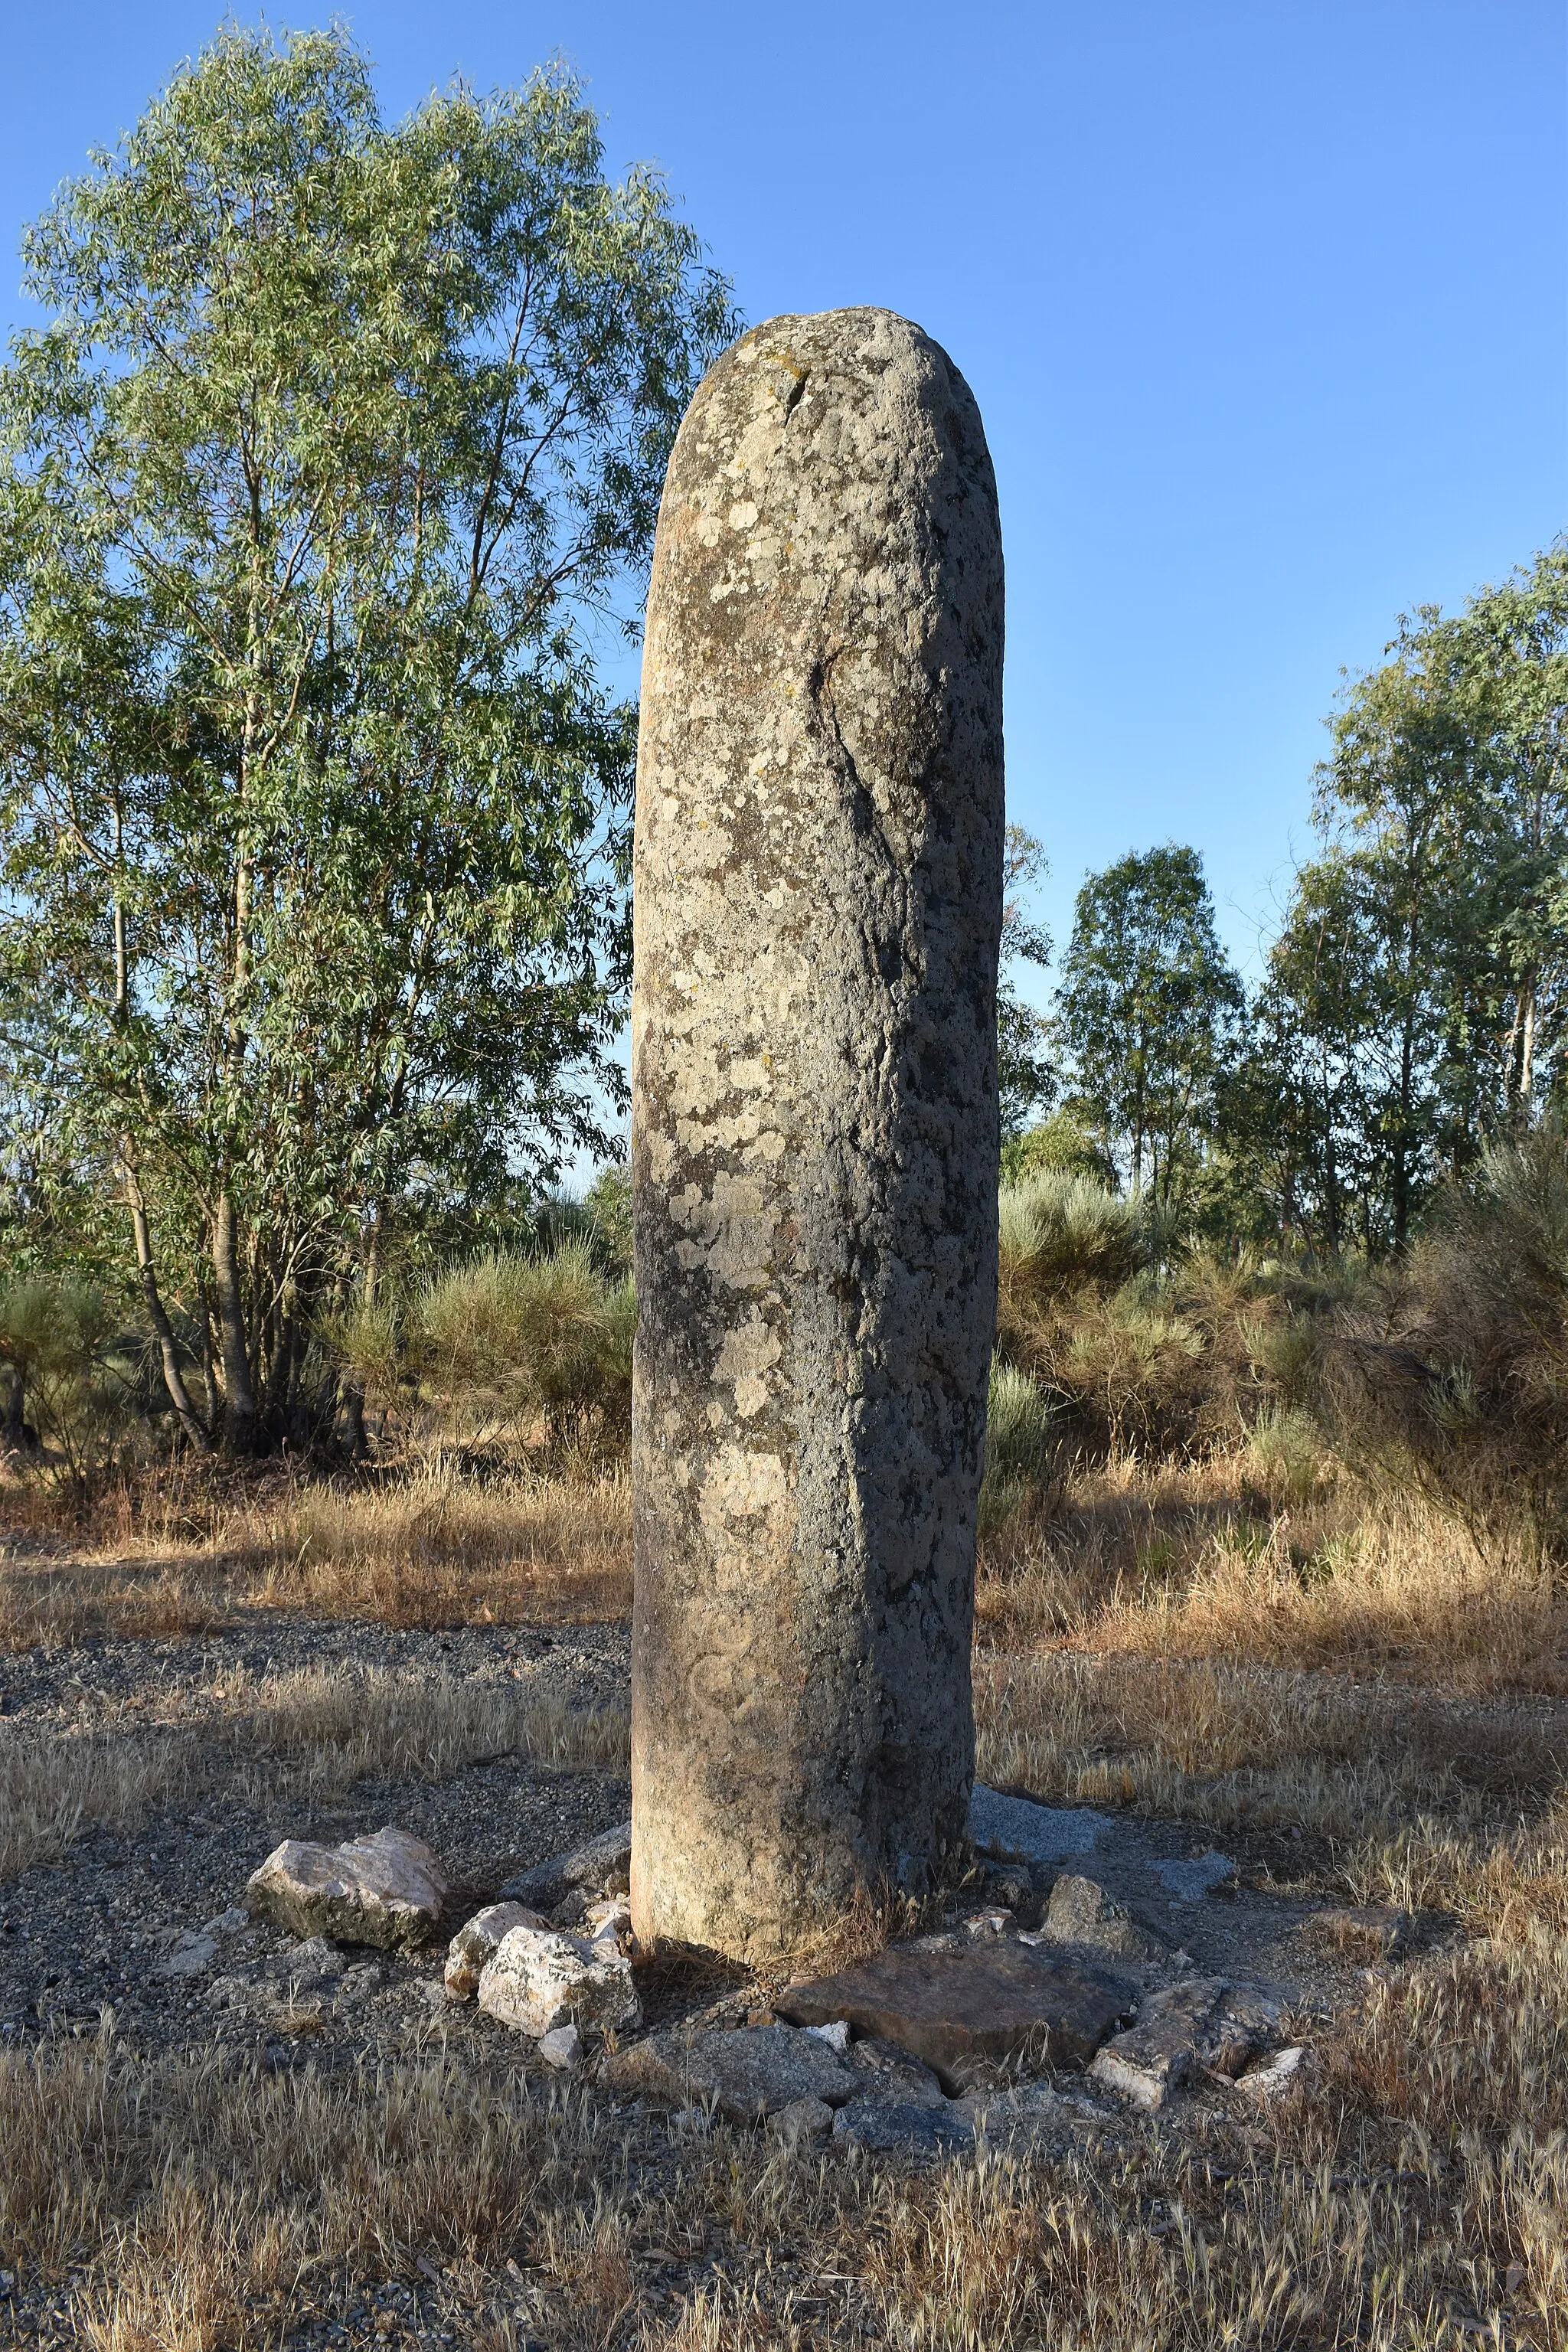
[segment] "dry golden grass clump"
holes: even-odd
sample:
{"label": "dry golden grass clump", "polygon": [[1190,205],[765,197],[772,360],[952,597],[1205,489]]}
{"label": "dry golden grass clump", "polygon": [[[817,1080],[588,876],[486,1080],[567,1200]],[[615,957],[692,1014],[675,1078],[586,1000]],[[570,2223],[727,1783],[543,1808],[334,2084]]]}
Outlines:
{"label": "dry golden grass clump", "polygon": [[470,1765],[514,1754],[560,1769],[626,1769],[629,1716],[622,1705],[574,1706],[563,1693],[500,1683],[331,1665],[255,1677],[231,1675],[218,1702],[186,1709],[174,1725],[29,1735],[18,1730],[0,1740],[0,1881],[63,1852],[87,1827],[132,1825],[158,1804],[218,1789],[255,1803],[283,1794],[327,1796],[345,1791],[362,1779],[444,1780]]}
{"label": "dry golden grass clump", "polygon": [[0,1642],[15,1649],[107,1633],[133,1637],[202,1633],[245,1608],[273,1607],[409,1626],[482,1622],[588,1622],[610,1621],[630,1612],[630,1483],[623,1470],[595,1465],[571,1476],[523,1473],[479,1483],[436,1461],[404,1479],[338,1485],[287,1478],[252,1495],[217,1496],[203,1509],[186,1496],[181,1509],[68,1542],[61,1536],[0,1553]]}

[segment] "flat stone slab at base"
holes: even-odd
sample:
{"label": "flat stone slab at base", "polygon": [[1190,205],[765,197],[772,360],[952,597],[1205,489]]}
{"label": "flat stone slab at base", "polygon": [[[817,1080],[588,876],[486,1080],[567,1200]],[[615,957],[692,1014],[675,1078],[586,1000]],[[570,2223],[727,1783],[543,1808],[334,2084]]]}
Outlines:
{"label": "flat stone slab at base", "polygon": [[858,2031],[892,2042],[927,2062],[949,2089],[962,2089],[979,2063],[1025,2056],[1057,2066],[1083,2066],[1137,2004],[1136,1991],[1127,1981],[1104,1970],[1009,1940],[987,1940],[958,1953],[894,1947],[831,1977],[789,1987],[775,2007],[792,2023],[810,2025],[846,2017]]}
{"label": "flat stone slab at base", "polygon": [[939,2108],[922,2104],[880,2104],[858,2101],[839,2110],[833,2122],[833,2138],[837,2145],[853,2145],[872,2152],[943,2152],[971,2144],[975,2134],[971,2117],[945,2105]]}
{"label": "flat stone slab at base", "polygon": [[832,2106],[850,2099],[864,2079],[821,2038],[773,2025],[695,2032],[668,2029],[610,2055],[603,2063],[600,2079],[618,2095],[642,2098],[654,2105],[679,2111],[710,2103],[732,2121],[753,2121],[812,2098]]}
{"label": "flat stone slab at base", "polygon": [[631,1843],[631,1823],[627,1820],[579,1846],[514,1875],[498,1890],[498,1900],[516,1902],[542,1912],[556,1910],[573,1895],[582,1895],[585,1901],[606,1894],[624,1894],[627,1885]]}
{"label": "flat stone slab at base", "polygon": [[1110,1818],[1086,1808],[1057,1809],[1003,1793],[977,1782],[972,1792],[969,1820],[970,1834],[977,1851],[1044,1864],[1059,1863],[1091,1852],[1114,1827]]}
{"label": "flat stone slab at base", "polygon": [[324,1935],[335,1940],[386,1949],[413,1948],[437,1930],[449,1887],[443,1867],[431,1849],[405,1831],[387,1827],[334,1847],[286,1839],[252,1874],[243,1894],[246,1908],[305,1937]]}

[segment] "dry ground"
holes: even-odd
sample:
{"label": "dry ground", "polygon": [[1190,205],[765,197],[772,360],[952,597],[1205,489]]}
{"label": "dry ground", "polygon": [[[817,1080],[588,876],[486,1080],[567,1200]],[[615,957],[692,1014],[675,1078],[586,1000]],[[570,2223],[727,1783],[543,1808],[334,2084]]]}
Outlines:
{"label": "dry ground", "polygon": [[[377,1491],[162,1492],[155,1511],[76,1531],[17,1496],[0,1566],[0,1924],[33,1929],[31,1958],[0,1953],[26,1994],[0,2059],[0,2334],[137,2352],[293,2341],[632,2347],[1525,2347],[1568,2352],[1568,1592],[1522,1549],[1488,1550],[1421,1508],[1330,1483],[1290,1499],[1255,1489],[1242,1463],[1097,1473],[991,1541],[982,1580],[975,1658],[984,1775],[1044,1798],[1184,1821],[1238,1855],[1253,1885],[1400,1901],[1464,1930],[1440,1953],[1357,1977],[1337,2022],[1302,2019],[1317,2063],[1305,2091],[1261,2117],[1203,2109],[1183,2125],[1083,2119],[1068,2148],[990,2147],[933,2166],[798,2155],[722,2127],[698,2141],[542,2080],[505,2038],[445,2021],[395,1968],[373,1972],[356,2033],[338,2048],[310,2023],[215,2026],[209,2005],[155,1985],[148,1926],[192,1924],[222,1904],[271,1828],[427,1824],[476,1873],[622,1813],[627,1494],[616,1476],[469,1486],[435,1473]],[[97,2010],[37,1957],[109,1891],[93,1916]]]}

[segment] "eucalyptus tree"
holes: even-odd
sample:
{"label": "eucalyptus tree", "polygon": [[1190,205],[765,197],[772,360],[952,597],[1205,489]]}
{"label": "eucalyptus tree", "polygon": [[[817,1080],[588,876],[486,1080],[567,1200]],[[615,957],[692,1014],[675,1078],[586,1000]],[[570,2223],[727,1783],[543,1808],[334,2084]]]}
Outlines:
{"label": "eucalyptus tree", "polygon": [[593,650],[637,593],[669,443],[698,374],[735,330],[727,291],[650,172],[607,181],[595,118],[563,75],[482,99],[457,85],[393,128],[380,120],[364,58],[340,29],[290,37],[227,28],[27,234],[27,289],[54,322],[17,340],[0,382],[0,784],[5,994],[51,1033],[28,1066],[47,1076],[62,1162],[101,1163],[117,1193],[174,1412],[193,1436],[249,1449],[297,1421],[309,1328],[374,1250],[385,1220],[531,1166],[542,1179],[597,1128],[626,970],[625,835],[635,717],[601,690]]}
{"label": "eucalyptus tree", "polygon": [[1526,1121],[1561,1082],[1568,996],[1568,555],[1559,545],[1500,588],[1483,590],[1454,618],[1426,607],[1401,623],[1383,665],[1351,682],[1331,723],[1331,753],[1320,771],[1315,814],[1325,853],[1302,867],[1258,1004],[1260,1049],[1272,1055],[1279,1097],[1268,1113],[1275,1142],[1294,1149],[1304,1197],[1315,1199],[1319,1239],[1335,1248],[1352,1236],[1372,1251],[1404,1248],[1439,1175],[1476,1169],[1489,1139]]}
{"label": "eucalyptus tree", "polygon": [[1021,825],[1007,824],[1004,865],[1004,911],[1001,929],[997,1006],[998,1077],[1004,1143],[1019,1139],[1035,1111],[1053,1102],[1059,1078],[1049,1049],[1049,1024],[1026,1002],[1019,991],[1017,967],[1026,962],[1045,970],[1053,950],[1049,933],[1030,917],[1024,894],[1043,879],[1049,869],[1042,845]]}
{"label": "eucalyptus tree", "polygon": [[1135,1191],[1146,1188],[1163,1209],[1181,1206],[1213,1129],[1218,1088],[1238,1051],[1245,1013],[1243,987],[1222,951],[1198,852],[1173,844],[1125,856],[1087,880],[1079,892],[1058,998],[1058,1033],[1072,1059],[1076,1100]]}

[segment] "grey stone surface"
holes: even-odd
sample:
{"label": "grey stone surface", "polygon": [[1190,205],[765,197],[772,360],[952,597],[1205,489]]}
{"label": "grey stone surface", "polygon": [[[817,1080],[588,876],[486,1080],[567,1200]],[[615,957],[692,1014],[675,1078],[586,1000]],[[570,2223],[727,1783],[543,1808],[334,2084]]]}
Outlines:
{"label": "grey stone surface", "polygon": [[1170,2094],[1207,2074],[1236,2077],[1278,2028],[1281,2004],[1261,1987],[1238,1985],[1215,1978],[1193,1978],[1157,1991],[1145,2001],[1133,2026],[1103,2044],[1089,2071],[1107,2087],[1145,2111],[1158,2110]]}
{"label": "grey stone surface", "polygon": [[505,1935],[517,1926],[548,1929],[551,1923],[538,1913],[517,1902],[503,1902],[486,1906],[462,1926],[451,1939],[444,1971],[445,1989],[449,1998],[461,2001],[476,1994],[482,1970],[494,1955]]}
{"label": "grey stone surface", "polygon": [[1304,2086],[1310,2074],[1310,2053],[1304,2046],[1294,2045],[1279,2050],[1249,2069],[1240,2077],[1238,2087],[1261,2105],[1268,2106]]}
{"label": "grey stone surface", "polygon": [[970,2145],[975,2133],[973,2120],[961,2105],[944,2103],[940,2109],[926,2104],[882,2104],[858,2101],[838,2111],[833,2124],[834,2141],[877,2152],[921,2152],[943,2153]]}
{"label": "grey stone surface", "polygon": [[789,1986],[775,2004],[780,2014],[802,2025],[846,2016],[858,2031],[890,2041],[926,2062],[952,2093],[967,2089],[983,2063],[1025,2056],[1055,2065],[1083,2065],[1137,2004],[1136,1991],[1126,1980],[1101,1969],[1006,1939],[994,1939],[952,1954],[894,1946],[827,1979]]}
{"label": "grey stone surface", "polygon": [[1095,2079],[1142,2110],[1156,2111],[1172,2092],[1187,2084],[1201,2070],[1201,2049],[1205,2032],[1216,2011],[1225,1988],[1215,1979],[1191,1979],[1153,1996],[1145,2003],[1135,2024],[1103,2044],[1089,2069]]}
{"label": "grey stone surface", "polygon": [[777,318],[746,334],[708,373],[679,430],[661,504],[645,635],[637,805],[632,1139],[638,1321],[634,1391],[633,1914],[640,1941],[662,1936],[756,1959],[787,1949],[864,1888],[919,1889],[963,1839],[973,1758],[970,1650],[975,1521],[994,1302],[997,1136],[994,1013],[1003,842],[1003,568],[994,478],[974,400],[947,357],[918,328],[885,310]]}
{"label": "grey stone surface", "polygon": [[299,1840],[284,1840],[252,1874],[243,1895],[247,1909],[307,1937],[318,1935],[382,1948],[411,1948],[426,1941],[438,1927],[448,1888],[443,1866],[428,1846],[402,1830],[390,1826],[332,1848]]}
{"label": "grey stone surface", "polygon": [[1200,1902],[1220,1886],[1231,1884],[1237,1874],[1234,1860],[1214,1850],[1194,1858],[1157,1861],[1153,1870],[1173,1902],[1185,1903]]}
{"label": "grey stone surface", "polygon": [[586,1900],[626,1889],[631,1846],[631,1824],[628,1820],[578,1846],[512,1876],[498,1889],[498,1900],[515,1901],[544,1913],[555,1910],[579,1894]]}
{"label": "grey stone surface", "polygon": [[1058,1809],[1004,1794],[977,1783],[972,1794],[969,1819],[970,1836],[978,1851],[1046,1864],[1066,1861],[1093,1852],[1113,1830],[1110,1818],[1086,1808]]}
{"label": "grey stone surface", "polygon": [[539,2054],[543,2062],[559,2070],[569,2070],[580,2064],[583,2054],[583,2042],[578,2027],[574,2022],[553,2028],[540,2037],[538,2044]]}
{"label": "grey stone surface", "polygon": [[1136,1919],[1130,1907],[1117,1900],[1095,1880],[1071,1873],[1062,1873],[1053,1885],[1042,1927],[1049,1939],[1131,1958],[1152,1959],[1169,1956],[1168,1942]]}
{"label": "grey stone surface", "polygon": [[874,2036],[866,2036],[849,2045],[849,2060],[857,2079],[853,2098],[878,2104],[946,2105],[946,2097],[937,2075],[925,2063],[894,2042]]}
{"label": "grey stone surface", "polygon": [[726,2116],[743,2121],[772,2114],[805,2098],[834,2104],[848,2099],[858,2084],[847,2062],[818,2037],[776,2025],[714,2030],[667,2029],[611,2054],[603,2063],[602,2079],[616,2094],[676,2110],[710,2102]]}
{"label": "grey stone surface", "polygon": [[536,2039],[569,2023],[583,2029],[632,2027],[641,2022],[641,2007],[629,1963],[607,1938],[591,1941],[550,1929],[519,1926],[510,1928],[482,1969],[477,1996],[481,2011]]}
{"label": "grey stone surface", "polygon": [[795,2100],[771,2115],[768,2120],[769,2132],[784,2148],[792,2150],[805,2145],[819,2145],[830,2137],[834,2127],[835,2110],[820,2099],[807,2096]]}

